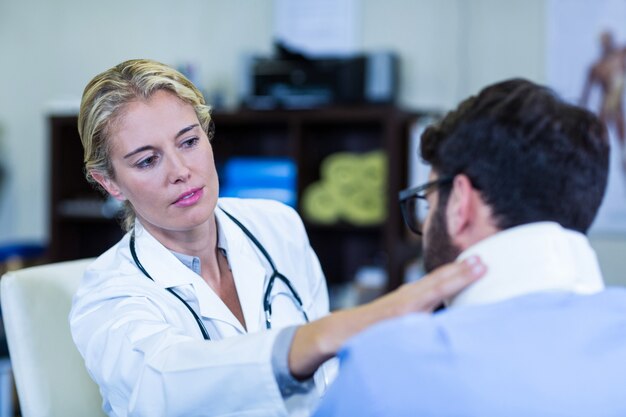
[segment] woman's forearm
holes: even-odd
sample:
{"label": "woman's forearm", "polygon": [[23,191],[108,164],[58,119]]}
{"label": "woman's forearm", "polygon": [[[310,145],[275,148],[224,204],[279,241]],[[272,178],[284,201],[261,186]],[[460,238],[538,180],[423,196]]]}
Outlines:
{"label": "woman's forearm", "polygon": [[439,268],[417,282],[403,285],[394,291],[367,304],[335,312],[327,316],[304,325],[297,329],[292,342],[288,360],[290,370],[294,377],[303,379],[312,375],[322,363],[333,357],[347,340],[369,326],[383,320],[403,315],[412,312],[430,312],[445,300],[454,296],[481,277],[485,271],[484,265],[476,258],[470,258],[464,261],[452,263]]}

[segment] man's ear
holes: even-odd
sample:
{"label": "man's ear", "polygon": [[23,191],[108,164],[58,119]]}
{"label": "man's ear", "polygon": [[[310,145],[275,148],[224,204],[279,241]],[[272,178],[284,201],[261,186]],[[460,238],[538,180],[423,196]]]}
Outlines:
{"label": "man's ear", "polygon": [[125,201],[126,199],[122,192],[119,188],[115,181],[106,174],[100,171],[92,170],[90,174],[111,196],[120,201]]}
{"label": "man's ear", "polygon": [[448,201],[446,210],[448,233],[453,239],[467,231],[474,220],[473,194],[474,190],[470,180],[465,174],[459,174],[454,178]]}

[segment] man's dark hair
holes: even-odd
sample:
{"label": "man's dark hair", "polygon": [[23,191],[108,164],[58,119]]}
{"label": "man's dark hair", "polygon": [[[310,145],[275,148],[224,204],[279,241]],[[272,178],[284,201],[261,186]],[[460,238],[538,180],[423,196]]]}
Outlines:
{"label": "man's dark hair", "polygon": [[[421,137],[421,156],[441,178],[462,173],[467,175],[486,203],[491,207],[497,227],[501,230],[527,223],[541,221],[554,221],[566,228],[586,233],[596,214],[604,194],[608,177],[609,144],[605,126],[596,116],[584,109],[564,102],[549,89],[522,79],[512,79],[492,85],[482,90],[479,94],[464,101],[438,123],[428,128]],[[450,189],[442,186],[439,195],[439,209],[446,206]]]}

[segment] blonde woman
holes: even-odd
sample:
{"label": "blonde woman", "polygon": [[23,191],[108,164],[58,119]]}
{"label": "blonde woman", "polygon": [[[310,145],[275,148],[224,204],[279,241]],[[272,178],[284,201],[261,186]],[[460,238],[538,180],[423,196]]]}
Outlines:
{"label": "blonde woman", "polygon": [[88,269],[76,295],[70,318],[73,337],[90,373],[101,389],[104,411],[112,416],[292,416],[309,414],[333,375],[332,365],[325,364],[348,338],[375,322],[410,312],[427,311],[482,276],[484,268],[478,261],[448,265],[419,282],[405,286],[369,304],[329,315],[327,289],[323,273],[296,212],[280,203],[262,200],[218,199],[218,181],[212,153],[212,120],[202,95],[184,76],[167,66],[147,59],[123,62],[95,77],[85,88],[79,115],[79,130],[84,149],[86,177],[125,205],[127,234],[117,244],[98,258]]}

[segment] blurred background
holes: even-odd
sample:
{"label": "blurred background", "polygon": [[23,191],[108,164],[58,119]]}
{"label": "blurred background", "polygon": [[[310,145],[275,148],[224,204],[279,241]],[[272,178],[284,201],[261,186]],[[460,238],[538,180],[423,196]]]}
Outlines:
{"label": "blurred background", "polygon": [[[223,195],[274,197],[299,209],[331,284],[361,283],[365,294],[371,287],[380,292],[420,276],[419,243],[404,231],[396,201],[397,190],[423,181],[424,168],[419,166],[415,152],[420,131],[434,119],[486,85],[512,76],[552,85],[567,98],[577,102],[588,68],[599,55],[598,36],[609,25],[620,42],[623,31],[616,18],[625,10],[623,0],[317,0],[184,0],[177,2],[158,0],[110,0],[105,2],[84,0],[0,0],[0,244],[6,260],[21,252],[23,259],[39,262],[95,256],[121,236],[113,217],[117,207],[94,194],[82,177],[82,150],[76,130],[76,117],[82,89],[93,76],[128,58],[152,58],[176,67],[188,75],[213,106],[217,132],[215,145]],[[613,222],[625,221],[626,194],[622,188],[611,196],[617,210],[590,234],[609,283],[626,283],[626,228],[612,227]],[[370,176],[367,183],[355,183],[355,177]]]}

